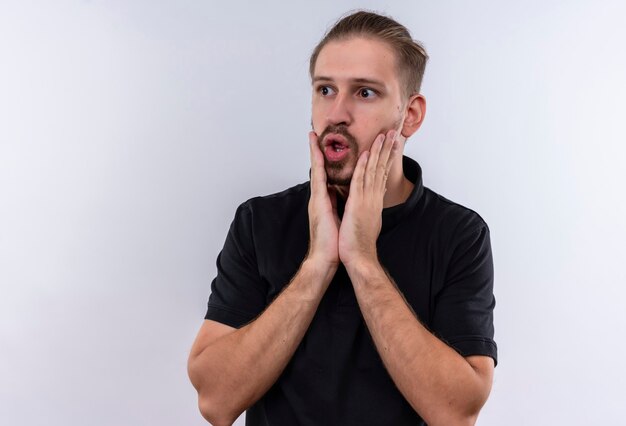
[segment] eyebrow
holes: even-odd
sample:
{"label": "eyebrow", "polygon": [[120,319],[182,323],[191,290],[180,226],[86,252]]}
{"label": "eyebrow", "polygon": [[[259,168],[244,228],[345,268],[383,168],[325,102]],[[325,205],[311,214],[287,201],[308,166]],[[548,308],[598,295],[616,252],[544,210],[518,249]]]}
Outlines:
{"label": "eyebrow", "polygon": [[[350,82],[354,83],[363,84],[373,85],[385,88],[387,86],[381,81],[373,79],[365,78],[353,78],[355,79],[350,79]],[[324,81],[333,81],[333,79],[329,77],[323,76],[317,76],[313,78],[313,82]]]}

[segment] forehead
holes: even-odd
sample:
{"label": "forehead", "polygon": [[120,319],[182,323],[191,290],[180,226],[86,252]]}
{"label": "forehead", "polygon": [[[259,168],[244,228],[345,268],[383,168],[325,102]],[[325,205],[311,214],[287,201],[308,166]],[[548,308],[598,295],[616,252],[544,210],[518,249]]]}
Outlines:
{"label": "forehead", "polygon": [[354,37],[349,39],[331,41],[323,47],[318,56],[315,66],[313,77],[323,76],[338,80],[351,80],[360,78],[367,79],[382,80],[387,86],[398,86],[398,80],[395,54],[391,47],[385,42],[368,38]]}

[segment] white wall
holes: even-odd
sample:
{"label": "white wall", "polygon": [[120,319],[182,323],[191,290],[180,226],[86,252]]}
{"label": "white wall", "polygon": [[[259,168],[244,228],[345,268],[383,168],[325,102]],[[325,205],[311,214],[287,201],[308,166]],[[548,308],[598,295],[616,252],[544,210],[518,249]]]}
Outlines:
{"label": "white wall", "polygon": [[186,356],[204,313],[215,261],[237,204],[252,196],[278,191],[308,178],[309,87],[306,74],[308,55],[325,30],[342,13],[358,6],[389,12],[424,42],[431,56],[423,89],[429,104],[426,123],[406,148],[423,165],[425,185],[478,211],[491,226],[496,269],[496,333],[500,359],[492,395],[480,418],[479,425],[622,424],[626,356],[624,303],[626,226],[624,101],[626,97],[625,6],[619,1],[440,2],[332,1],[293,5],[286,2],[96,1],[5,1],[0,4],[0,421],[4,425],[204,425],[196,409],[195,394],[186,376]]}

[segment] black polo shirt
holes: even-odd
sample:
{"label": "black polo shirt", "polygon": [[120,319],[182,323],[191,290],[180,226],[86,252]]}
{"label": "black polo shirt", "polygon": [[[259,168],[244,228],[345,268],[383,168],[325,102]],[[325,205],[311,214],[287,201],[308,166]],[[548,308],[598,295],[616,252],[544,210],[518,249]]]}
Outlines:
{"label": "black polo shirt", "polygon": [[[405,155],[403,162],[405,176],[415,184],[414,189],[405,203],[383,210],[383,223],[377,246],[380,260],[422,323],[437,336],[464,356],[475,355],[497,356],[493,323],[493,266],[488,226],[476,212],[448,200],[422,185],[421,167]],[[412,425],[424,423],[397,389],[382,363],[360,311],[353,288],[345,269],[341,265],[321,301],[309,328],[293,357],[277,381],[263,397],[247,411],[246,425]],[[267,307],[296,273],[307,251],[309,239],[308,210],[311,185],[307,182],[273,195],[250,199],[238,208],[223,249],[217,259],[217,276],[212,283],[206,318],[238,328],[253,320]]]}

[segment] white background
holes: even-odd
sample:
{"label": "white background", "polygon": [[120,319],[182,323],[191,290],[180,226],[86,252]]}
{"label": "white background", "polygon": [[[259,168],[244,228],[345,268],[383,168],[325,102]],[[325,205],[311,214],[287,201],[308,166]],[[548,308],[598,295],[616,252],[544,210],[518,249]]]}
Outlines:
{"label": "white background", "polygon": [[422,91],[429,102],[425,124],[405,150],[422,164],[426,186],[481,213],[491,228],[496,271],[496,337],[500,355],[492,394],[479,419],[479,425],[623,425],[626,346],[624,339],[626,177],[625,148],[626,7],[620,1],[565,1],[331,2],[87,1],[0,2],[0,425],[202,425],[186,370],[187,353],[203,318],[217,256],[237,205],[250,197],[278,191],[308,179],[307,133],[310,119],[309,54],[326,29],[344,12],[360,6],[388,13],[409,28],[431,54]]}

